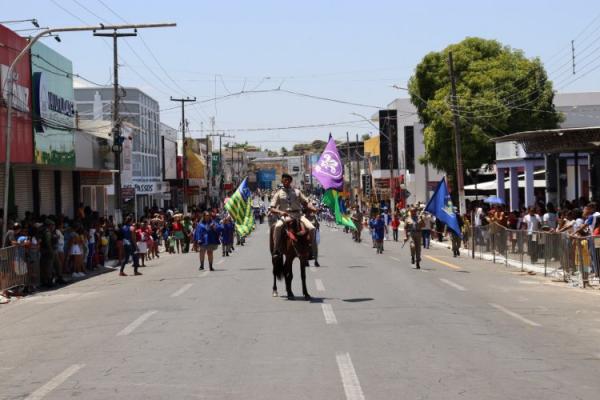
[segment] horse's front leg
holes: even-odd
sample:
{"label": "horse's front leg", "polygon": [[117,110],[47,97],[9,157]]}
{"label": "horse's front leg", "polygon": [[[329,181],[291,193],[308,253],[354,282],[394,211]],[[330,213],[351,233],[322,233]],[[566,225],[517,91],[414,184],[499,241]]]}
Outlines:
{"label": "horse's front leg", "polygon": [[309,294],[307,290],[306,279],[306,268],[308,265],[308,261],[304,259],[301,259],[301,276],[303,293],[305,300],[309,301],[311,300],[311,296]]}
{"label": "horse's front leg", "polygon": [[293,262],[293,258],[289,257],[286,257],[285,264],[285,279],[287,295],[288,300],[295,300],[295,297],[292,291],[293,270],[292,269]]}
{"label": "horse's front leg", "polygon": [[272,296],[274,297],[278,297],[277,285],[276,284],[277,279],[274,272],[273,277],[273,289]]}

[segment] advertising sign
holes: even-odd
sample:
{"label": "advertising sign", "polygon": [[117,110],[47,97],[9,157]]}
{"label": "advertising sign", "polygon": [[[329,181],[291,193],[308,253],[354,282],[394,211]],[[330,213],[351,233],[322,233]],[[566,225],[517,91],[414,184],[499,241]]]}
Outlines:
{"label": "advertising sign", "polygon": [[[132,151],[132,140],[124,140],[122,144],[121,157],[121,187],[124,188],[128,187],[132,187],[133,183],[133,174]],[[122,126],[122,136],[129,137],[132,133],[131,128],[127,126]]]}
{"label": "advertising sign", "polygon": [[163,143],[164,155],[163,153],[164,161],[164,179],[177,179],[177,163],[176,165],[177,157],[177,146],[176,142],[164,139]]}
{"label": "advertising sign", "polygon": [[[4,26],[0,25],[0,86],[4,89],[0,94],[0,130],[7,126],[7,112],[5,104],[9,90],[13,95],[11,150],[11,161],[19,163],[31,163],[33,159],[33,143],[31,109],[31,65],[29,53],[25,55],[15,67],[11,81],[12,85],[6,85],[9,66],[18,54],[27,44],[27,40]],[[6,135],[2,134],[0,138],[0,162],[5,162],[6,146]]]}
{"label": "advertising sign", "polygon": [[218,170],[220,161],[219,153],[212,153],[212,161],[211,166],[213,173]]}
{"label": "advertising sign", "polygon": [[31,60],[33,91],[34,129],[35,143],[35,163],[40,164],[67,167],[75,167],[74,131],[75,123],[75,113],[72,71],[72,62],[58,53],[38,41],[32,47]]}

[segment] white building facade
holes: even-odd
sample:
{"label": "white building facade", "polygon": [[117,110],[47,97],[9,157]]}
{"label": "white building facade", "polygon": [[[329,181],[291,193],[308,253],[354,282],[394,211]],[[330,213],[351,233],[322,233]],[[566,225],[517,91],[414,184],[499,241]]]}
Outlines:
{"label": "white building facade", "polygon": [[[132,169],[132,184],[135,190],[133,207],[138,216],[142,214],[146,208],[154,206],[162,207],[163,189],[161,169],[161,155],[162,151],[160,129],[159,106],[158,102],[137,88],[123,88],[119,111],[120,119],[134,127],[132,136],[124,138],[131,141],[132,147],[131,157]],[[112,85],[103,87],[80,87],[75,89],[75,100],[79,118],[84,119],[112,121],[112,113],[113,91]],[[111,204],[114,209],[114,196],[112,196]]]}

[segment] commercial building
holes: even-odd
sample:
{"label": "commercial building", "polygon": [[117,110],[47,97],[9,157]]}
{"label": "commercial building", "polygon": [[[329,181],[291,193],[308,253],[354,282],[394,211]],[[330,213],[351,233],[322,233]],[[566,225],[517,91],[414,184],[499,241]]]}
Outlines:
{"label": "commercial building", "polygon": [[[162,207],[163,195],[163,183],[161,167],[161,140],[158,102],[137,88],[127,87],[122,89],[119,113],[121,121],[129,123],[133,127],[131,136],[132,144],[131,156],[132,174],[132,184],[135,192],[133,196],[134,208],[138,215],[143,214],[146,209],[155,206]],[[111,121],[112,116],[113,86],[77,87],[75,91],[75,99],[79,117],[85,119]],[[109,197],[109,209],[114,209],[114,194]]]}
{"label": "commercial building", "polygon": [[31,89],[32,85],[31,62],[30,55],[26,54],[17,64],[13,74],[12,85],[7,85],[7,73],[10,65],[23,48],[27,45],[27,41],[14,32],[0,24],[0,73],[0,81],[2,90],[0,108],[0,199],[4,199],[6,147],[7,105],[7,96],[9,92],[13,94],[12,111],[11,153],[10,158],[12,168],[9,193],[9,216],[23,218],[26,211],[33,211],[33,142],[32,97]]}
{"label": "commercial building", "polygon": [[421,163],[420,158],[425,153],[423,132],[424,126],[419,121],[416,108],[407,97],[393,100],[388,106],[383,118],[381,113],[374,114],[370,120],[379,123],[380,135],[365,142],[365,155],[370,163],[372,195],[378,200],[390,198],[390,170],[388,162],[389,154],[388,145],[391,136],[393,168],[391,170],[394,178],[394,198],[397,203],[414,204],[418,202],[426,203],[444,173],[429,165]]}

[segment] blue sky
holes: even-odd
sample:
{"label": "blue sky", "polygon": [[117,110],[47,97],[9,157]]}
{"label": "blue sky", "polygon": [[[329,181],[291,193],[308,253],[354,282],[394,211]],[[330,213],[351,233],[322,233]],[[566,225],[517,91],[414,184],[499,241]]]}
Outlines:
{"label": "blue sky", "polygon": [[[592,71],[600,62],[600,19],[600,4],[596,1],[437,1],[419,2],[397,1],[260,1],[54,0],[19,0],[2,9],[2,20],[37,18],[42,26],[68,26],[99,22],[120,23],[119,17],[131,23],[176,22],[178,27],[140,31],[141,38],[123,39],[119,45],[123,65],[119,73],[122,85],[140,87],[160,102],[161,108],[171,108],[170,95],[177,97],[189,95],[205,100],[244,90],[266,90],[278,88],[374,106],[384,106],[397,97],[406,97],[406,93],[390,88],[394,84],[404,85],[425,53],[441,49],[468,36],[496,39],[509,46],[523,50],[528,57],[541,57],[560,92],[600,90],[600,69]],[[218,129],[230,130],[235,139],[274,149],[316,139],[326,139],[330,131],[337,138],[372,132],[374,128],[350,113],[369,115],[376,109],[304,98],[281,91],[239,96],[189,107],[187,113],[194,136],[199,137],[202,122],[206,130],[210,116],[215,116]],[[64,33],[61,44],[46,38],[46,43],[73,61],[75,72],[95,82],[110,83],[112,67],[112,51],[110,45],[88,33]],[[570,40],[576,38],[576,47],[582,50],[580,79],[574,82],[569,74]],[[246,133],[244,128],[285,127],[347,121],[349,125]],[[179,126],[180,111],[170,110],[161,113],[161,121],[175,127]],[[13,29],[30,27],[24,25],[10,25]]]}

